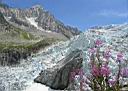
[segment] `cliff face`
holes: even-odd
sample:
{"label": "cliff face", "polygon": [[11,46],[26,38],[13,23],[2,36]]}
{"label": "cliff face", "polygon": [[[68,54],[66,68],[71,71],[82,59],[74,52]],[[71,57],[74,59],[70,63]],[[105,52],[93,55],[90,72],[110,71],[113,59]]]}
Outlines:
{"label": "cliff face", "polygon": [[69,38],[75,35],[77,35],[81,32],[76,28],[64,25],[63,23],[58,20],[49,12],[45,10],[39,5],[36,5],[28,9],[20,9],[14,8],[4,7],[0,7],[0,10],[8,20],[19,25],[26,26],[24,27],[34,28],[41,31],[52,32],[59,33],[63,35],[67,38]]}

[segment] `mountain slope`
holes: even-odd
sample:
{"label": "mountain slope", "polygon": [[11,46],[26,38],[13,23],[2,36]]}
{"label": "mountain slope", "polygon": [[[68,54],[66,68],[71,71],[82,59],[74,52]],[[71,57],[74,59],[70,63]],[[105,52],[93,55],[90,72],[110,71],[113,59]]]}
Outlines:
{"label": "mountain slope", "polygon": [[4,14],[0,13],[0,65],[14,65],[18,63],[20,63],[20,59],[22,59],[26,58],[31,55],[31,54],[36,52],[42,48],[43,48],[57,41],[61,41],[60,40],[53,38],[55,39],[47,38],[41,38],[37,36],[35,36],[31,33],[27,31],[21,29],[15,26],[14,26],[7,21],[6,20],[3,15]]}
{"label": "mountain slope", "polygon": [[13,42],[15,40],[19,41],[22,40],[20,41],[24,40],[28,41],[26,40],[30,40],[34,39],[34,36],[33,35],[18,28],[12,25],[8,22],[6,20],[1,12],[0,13],[0,42]]}
{"label": "mountain slope", "polygon": [[0,7],[0,10],[4,15],[7,19],[15,25],[16,23],[19,27],[23,26],[21,27],[26,27],[27,29],[25,30],[36,30],[36,32],[41,32],[39,31],[46,32],[52,32],[65,36],[66,38],[70,38],[75,35],[77,35],[81,32],[76,28],[74,28],[69,26],[65,26],[63,23],[56,19],[55,18],[54,16],[50,14],[51,13],[45,10],[40,6],[38,5],[36,5],[31,8],[27,9],[21,9],[6,7]]}

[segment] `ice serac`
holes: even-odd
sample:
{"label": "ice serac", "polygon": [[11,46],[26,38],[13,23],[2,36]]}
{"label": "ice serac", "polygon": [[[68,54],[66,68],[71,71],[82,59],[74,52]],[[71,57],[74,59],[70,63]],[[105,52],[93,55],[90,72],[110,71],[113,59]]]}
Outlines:
{"label": "ice serac", "polygon": [[69,83],[70,73],[73,69],[78,69],[82,67],[83,58],[82,57],[82,51],[78,50],[74,50],[76,51],[71,52],[67,57],[61,60],[52,68],[46,69],[41,72],[38,77],[34,80],[35,82],[43,84],[48,86],[54,89],[60,89],[62,90],[68,87]]}

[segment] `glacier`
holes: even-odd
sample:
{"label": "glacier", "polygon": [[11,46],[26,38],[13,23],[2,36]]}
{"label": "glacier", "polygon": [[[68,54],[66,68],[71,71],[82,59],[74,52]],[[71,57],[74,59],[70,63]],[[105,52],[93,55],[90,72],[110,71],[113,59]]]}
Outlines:
{"label": "glacier", "polygon": [[[124,60],[128,60],[128,24],[127,23],[115,25],[108,26],[104,26],[100,29],[95,29],[97,28],[91,29],[87,29],[89,30],[82,33],[79,35],[75,36],[69,40],[65,42],[59,42],[44,49],[39,51],[38,53],[34,54],[26,60],[22,60],[20,64],[14,67],[10,67],[6,66],[4,67],[0,67],[0,91],[34,91],[38,89],[40,89],[37,91],[41,91],[41,89],[44,91],[55,91],[47,87],[33,82],[34,78],[36,78],[41,71],[43,69],[52,68],[58,62],[62,59],[66,57],[70,52],[77,49],[82,50],[83,54],[83,60],[84,58],[83,66],[84,70],[88,75],[89,73],[89,66],[88,68],[89,56],[88,49],[94,46],[94,42],[96,39],[100,39],[104,41],[104,44],[102,48],[101,47],[101,52],[102,52],[109,46],[111,49],[112,53],[112,57],[110,60],[110,67],[113,73],[117,71],[118,69],[117,65],[115,61],[116,57],[116,53],[120,52],[121,50],[124,54]],[[124,80],[127,81],[128,83],[128,80]]]}

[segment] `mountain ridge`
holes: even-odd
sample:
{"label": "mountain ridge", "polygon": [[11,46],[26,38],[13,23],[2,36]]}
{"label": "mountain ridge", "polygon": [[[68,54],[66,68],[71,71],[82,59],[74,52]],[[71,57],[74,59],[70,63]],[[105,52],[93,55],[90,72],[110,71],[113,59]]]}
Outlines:
{"label": "mountain ridge", "polygon": [[[35,5],[30,8],[22,9],[18,8],[14,8],[6,7],[8,8],[0,7],[0,10],[9,21],[17,24],[20,26],[22,26],[20,25],[24,26],[24,24],[29,25],[24,27],[26,27],[31,29],[33,28],[29,26],[33,26],[35,29],[47,32],[50,32],[48,31],[58,33],[63,35],[67,38],[70,38],[81,33],[78,29],[67,25],[63,25],[65,24],[63,23],[54,17],[50,12],[43,9],[42,6],[38,5]],[[21,25],[14,20],[19,20],[17,21],[22,22]],[[29,22],[33,22],[33,24],[37,25],[35,26],[33,25]]]}

